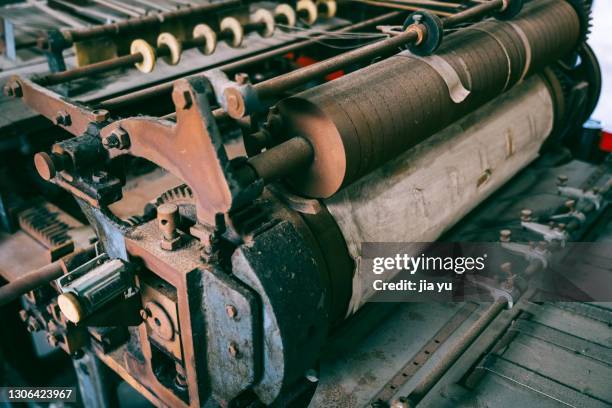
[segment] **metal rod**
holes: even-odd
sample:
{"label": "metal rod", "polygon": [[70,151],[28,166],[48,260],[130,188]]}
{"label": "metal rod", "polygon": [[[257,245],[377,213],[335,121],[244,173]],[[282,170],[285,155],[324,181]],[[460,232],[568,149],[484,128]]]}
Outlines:
{"label": "metal rod", "polygon": [[439,380],[442,376],[484,330],[489,324],[507,305],[507,300],[504,298],[500,298],[490,305],[469,329],[445,354],[443,358],[437,361],[433,368],[423,377],[408,397],[409,406],[415,406]]}
{"label": "metal rod", "polygon": [[[408,31],[385,40],[341,54],[337,56],[259,83],[254,86],[260,99],[273,98],[291,89],[349,66],[394,52],[400,47],[417,40],[417,33],[413,31]],[[443,26],[447,28],[485,15],[495,10],[499,10],[503,5],[503,0],[493,0],[488,3],[484,3],[443,19]]]}
{"label": "metal rod", "polygon": [[106,36],[116,36],[145,29],[158,26],[163,22],[180,19],[186,17],[192,17],[201,14],[205,14],[234,6],[240,5],[240,0],[224,0],[213,3],[208,3],[196,6],[178,9],[173,11],[150,15],[136,19],[130,19],[111,24],[102,25],[91,28],[72,30],[63,30],[62,33],[65,38],[67,47],[71,46],[74,42],[78,42]]}
{"label": "metal rod", "polygon": [[267,183],[277,180],[286,176],[309,164],[314,159],[314,151],[312,146],[309,141],[301,137],[293,137],[287,141],[250,158],[248,163],[255,171],[259,177]]}
{"label": "metal rod", "polygon": [[36,82],[42,85],[53,85],[70,81],[76,79],[109,71],[115,69],[130,66],[136,63],[142,62],[143,58],[141,53],[135,53],[114,58],[65,71],[49,74],[36,80]]}
{"label": "metal rod", "polygon": [[66,258],[71,259],[83,255],[92,257],[95,252],[95,245],[72,254],[65,258],[60,259],[38,269],[28,273],[0,287],[0,307],[11,302],[20,296],[41,285],[46,284],[53,280],[58,278],[63,275],[64,271],[62,265],[66,262]]}
{"label": "metal rod", "polygon": [[[231,73],[246,69],[247,67],[284,54],[302,49],[315,44],[324,39],[334,38],[326,34],[313,36],[312,38],[301,41],[247,57],[242,57],[233,62],[221,66],[218,68],[227,73]],[[155,97],[161,97],[170,96],[175,78],[167,82],[138,91],[123,95],[103,101],[100,105],[104,108],[109,110],[118,109],[130,104],[139,103]],[[340,33],[354,31],[370,26],[378,24],[396,17],[400,16],[405,13],[398,11],[393,11],[361,22],[350,25],[334,31],[334,33]],[[201,74],[197,72],[189,76],[195,76]]]}
{"label": "metal rod", "polygon": [[[139,53],[135,53],[117,57],[80,67],[65,71],[50,74],[36,79],[37,83],[43,85],[54,85],[105,72],[120,68],[126,68],[143,61],[143,56]],[[189,39],[182,41],[182,47],[183,51],[197,47],[205,44],[206,40],[203,36]],[[265,23],[261,22],[249,23],[243,27],[245,33],[255,32],[259,32],[265,28]],[[233,32],[230,30],[224,30],[218,36],[219,40],[229,42],[233,40]],[[169,55],[170,51],[167,46],[162,46],[154,49],[157,57]]]}
{"label": "metal rod", "polygon": [[[370,5],[375,7],[388,8],[398,10],[414,11],[421,10],[422,7],[404,4],[399,3],[395,2],[389,2],[369,0],[352,0],[355,2]],[[431,12],[439,16],[449,16],[453,13],[438,10],[428,10]]]}

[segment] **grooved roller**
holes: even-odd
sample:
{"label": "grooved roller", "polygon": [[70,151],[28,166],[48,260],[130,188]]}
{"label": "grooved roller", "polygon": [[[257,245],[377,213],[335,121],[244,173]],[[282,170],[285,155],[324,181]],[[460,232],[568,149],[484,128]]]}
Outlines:
{"label": "grooved roller", "polygon": [[507,90],[528,75],[539,70],[570,53],[580,42],[580,20],[572,6],[565,1],[553,0],[530,2],[516,19],[510,21],[486,20],[448,36],[436,56],[418,57],[405,52],[328,83],[311,89],[281,101],[277,106],[284,125],[280,128],[284,137],[304,136],[312,143],[316,158],[307,170],[294,176],[289,180],[297,191],[310,197],[329,197],[341,188],[369,172]]}

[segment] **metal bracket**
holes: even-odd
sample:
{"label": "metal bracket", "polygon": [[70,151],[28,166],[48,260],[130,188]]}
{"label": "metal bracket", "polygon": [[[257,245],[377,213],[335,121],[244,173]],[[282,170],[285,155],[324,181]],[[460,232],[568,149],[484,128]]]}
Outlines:
{"label": "metal bracket", "polygon": [[264,112],[269,106],[263,103],[258,96],[257,92],[251,83],[240,84],[234,81],[230,80],[224,72],[218,69],[214,69],[206,73],[206,77],[210,80],[215,93],[216,99],[220,106],[234,118],[239,118],[250,115],[254,113]]}
{"label": "metal bracket", "polygon": [[127,155],[145,158],[170,172],[187,183],[192,190],[196,203],[197,218],[200,223],[214,227],[216,214],[225,214],[257,197],[262,192],[262,184],[247,178],[241,178],[235,165],[240,159],[229,160],[222,138],[209,105],[213,92],[211,84],[206,78],[198,77],[175,81],[172,97],[176,108],[176,123],[161,119],[148,117],[135,117],[116,121],[100,130],[102,139],[108,138],[112,133],[120,130],[126,132],[129,139],[129,147],[121,149],[109,148],[109,158]]}

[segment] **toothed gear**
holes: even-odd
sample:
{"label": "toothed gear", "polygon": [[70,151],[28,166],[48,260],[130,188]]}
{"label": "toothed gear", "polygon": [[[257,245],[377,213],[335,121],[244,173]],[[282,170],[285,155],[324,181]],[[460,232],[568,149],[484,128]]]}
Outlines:
{"label": "toothed gear", "polygon": [[592,23],[592,19],[591,8],[587,1],[581,0],[566,0],[571,4],[576,11],[580,19],[581,33],[581,43],[586,41],[591,33]]}
{"label": "toothed gear", "polygon": [[191,189],[187,184],[182,184],[163,193],[152,203],[156,208],[163,204],[176,204],[179,208],[179,212],[181,216],[190,220],[195,221],[196,215],[195,200]]}

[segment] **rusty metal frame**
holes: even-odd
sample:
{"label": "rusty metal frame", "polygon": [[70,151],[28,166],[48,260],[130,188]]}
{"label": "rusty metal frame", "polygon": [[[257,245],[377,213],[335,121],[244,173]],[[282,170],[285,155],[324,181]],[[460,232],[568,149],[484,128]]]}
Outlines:
{"label": "rusty metal frame", "polygon": [[232,205],[232,187],[227,178],[229,160],[209,104],[212,94],[212,88],[205,78],[191,78],[176,81],[172,95],[176,110],[176,122],[150,117],[136,117],[119,120],[101,129],[101,135],[103,139],[110,137],[114,132],[121,131],[127,132],[129,139],[129,147],[125,149],[110,149],[109,154],[111,158],[126,154],[144,158],[158,165],[184,181],[191,187],[196,203],[198,221],[206,225],[214,225],[215,214],[228,212]]}

